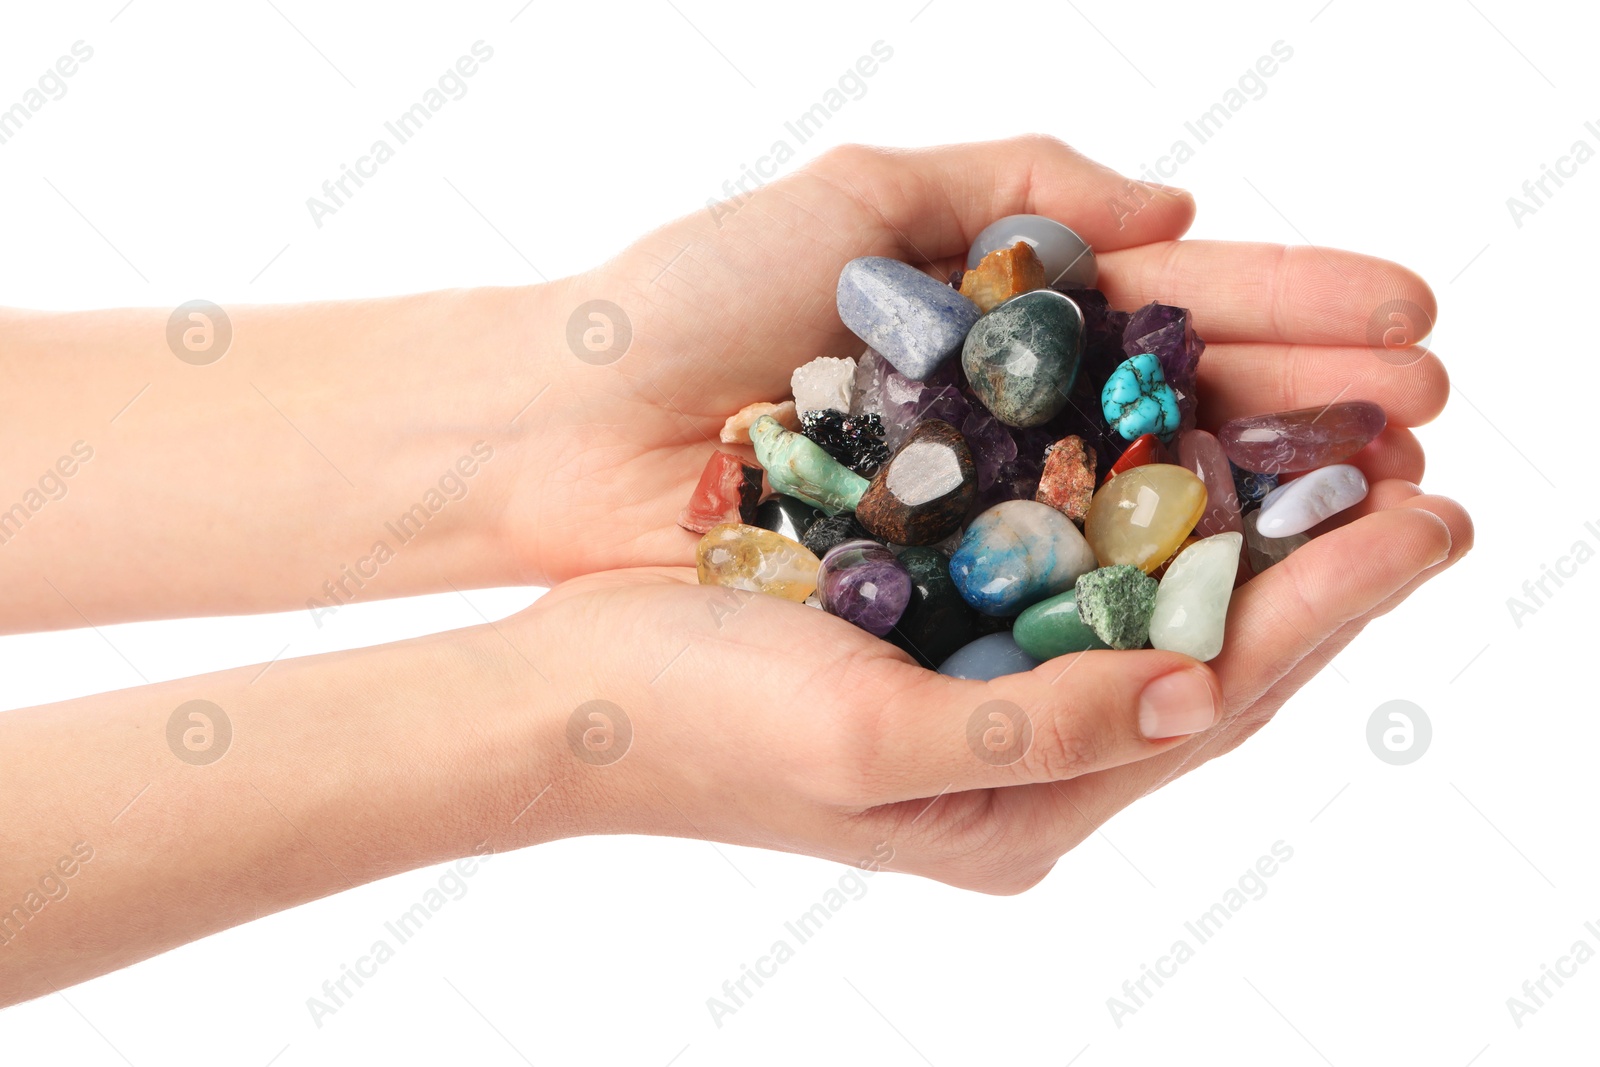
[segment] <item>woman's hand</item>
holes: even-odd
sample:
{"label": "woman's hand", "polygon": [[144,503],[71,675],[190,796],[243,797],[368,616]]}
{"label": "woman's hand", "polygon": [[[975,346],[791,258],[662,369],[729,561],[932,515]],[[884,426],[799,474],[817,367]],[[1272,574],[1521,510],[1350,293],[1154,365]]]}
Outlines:
{"label": "woman's hand", "polygon": [[[1201,423],[1210,428],[1231,417],[1353,399],[1374,400],[1386,408],[1390,429],[1357,459],[1371,481],[1421,479],[1423,454],[1409,429],[1438,415],[1449,386],[1440,360],[1424,349],[1374,349],[1372,332],[1384,337],[1397,306],[1422,334],[1434,316],[1433,294],[1416,275],[1394,264],[1334,249],[1178,240],[1195,215],[1188,193],[1128,180],[1049,137],[908,151],[845,147],[744,197],[666,225],[592,272],[555,283],[539,294],[538,357],[521,390],[528,395],[548,381],[552,390],[519,421],[499,538],[524,581],[550,582],[609,568],[687,563],[695,537],[674,524],[713,448],[739,449],[717,443],[723,420],[746,403],[785,399],[792,369],[818,356],[857,356],[864,347],[838,319],[834,294],[839,271],[850,258],[875,254],[905,259],[941,277],[964,262],[969,243],[986,224],[1009,213],[1033,212],[1066,222],[1096,248],[1102,288],[1116,307],[1131,309],[1154,300],[1189,307],[1208,347],[1201,364]],[[584,362],[568,348],[568,316],[589,300],[610,300],[632,326],[629,346]]]}

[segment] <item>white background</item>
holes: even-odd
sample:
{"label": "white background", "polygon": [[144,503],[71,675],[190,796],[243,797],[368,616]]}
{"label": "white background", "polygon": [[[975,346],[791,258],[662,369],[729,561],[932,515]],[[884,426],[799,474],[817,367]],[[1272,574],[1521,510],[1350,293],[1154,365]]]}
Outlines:
{"label": "white background", "polygon": [[[1600,548],[1592,454],[1594,253],[1600,161],[1589,163],[1518,227],[1505,202],[1581,138],[1600,149],[1594,16],[1571,4],[1322,0],[1222,5],[1081,0],[1006,10],[948,0],[771,5],[736,2],[350,4],[96,0],[75,4],[7,4],[0,18],[0,106],[9,106],[78,39],[95,55],[0,154],[0,302],[50,308],[322,299],[551,278],[591,266],[661,220],[701,208],[881,39],[894,55],[790,166],[844,140],[915,146],[1046,130],[1129,174],[1152,162],[1280,39],[1294,56],[1172,180],[1198,195],[1196,236],[1340,245],[1401,260],[1431,280],[1442,306],[1435,342],[1454,375],[1450,410],[1425,431],[1429,487],[1464,501],[1478,521],[1478,548],[1463,564],[1355,643],[1246,747],[1122,813],[1021,898],[986,898],[903,876],[879,876],[738,1013],[715,1026],[705,1005],[845,871],[821,861],[693,842],[622,838],[570,841],[495,859],[345,1007],[316,1027],[305,1002],[440,877],[422,870],[262,920],[0,1015],[0,1062],[96,1064],[571,1063],[1039,1063],[1506,1064],[1591,1062],[1600,961],[1588,964],[1519,1028],[1505,1002],[1600,920],[1600,868],[1592,848],[1598,710],[1592,675],[1600,562],[1587,563],[1519,627],[1506,602],[1580,540]],[[15,708],[139,683],[201,672],[477,623],[473,609],[451,595],[344,608],[319,631],[305,614],[134,625],[0,640],[0,704]],[[319,231],[304,203],[480,38],[495,52],[456,100]],[[1294,858],[1143,1007],[1116,1026],[1106,1004],[1281,839]],[[1433,722],[1433,746],[1409,767],[1380,763],[1365,742],[1368,716],[1389,699],[1414,700]],[[473,592],[475,605],[496,619],[530,602],[537,590]]]}

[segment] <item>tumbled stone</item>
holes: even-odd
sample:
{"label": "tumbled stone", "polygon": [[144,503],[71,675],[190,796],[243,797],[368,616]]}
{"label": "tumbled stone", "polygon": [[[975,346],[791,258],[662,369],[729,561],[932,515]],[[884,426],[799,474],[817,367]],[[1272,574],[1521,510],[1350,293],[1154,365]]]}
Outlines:
{"label": "tumbled stone", "polygon": [[1041,476],[1035,499],[1061,512],[1081,528],[1097,485],[1095,451],[1075,435],[1069,435],[1047,447]]}
{"label": "tumbled stone", "polygon": [[831,409],[849,412],[852,405],[857,369],[855,361],[849,358],[819,357],[797,368],[791,375],[791,389],[796,410],[802,418],[808,411]]}
{"label": "tumbled stone", "polygon": [[1179,411],[1180,430],[1194,428],[1197,402],[1197,367],[1206,345],[1193,331],[1188,309],[1152,302],[1132,313],[1124,329],[1123,350],[1128,358],[1145,352],[1158,356],[1166,381],[1175,394]]}
{"label": "tumbled stone", "polygon": [[1206,504],[1206,489],[1198,477],[1185,468],[1167,464],[1151,464],[1131,469],[1106,482],[1095,495],[1083,530],[1101,565],[1131,564],[1149,573],[1174,553],[1202,515]]}
{"label": "tumbled stone", "polygon": [[1180,433],[1177,439],[1178,464],[1195,473],[1205,485],[1207,496],[1206,509],[1196,526],[1196,533],[1203,538],[1226,532],[1243,532],[1242,517],[1232,469],[1216,438],[1204,430],[1187,430]]}
{"label": "tumbled stone", "polygon": [[1172,555],[1150,573],[1151,577],[1160,580],[1176,558],[1186,549],[1202,539],[1190,533],[1183,541]]}
{"label": "tumbled stone", "polygon": [[963,598],[981,613],[998,616],[1014,615],[1034,603],[1070,588],[1078,575],[1095,567],[1095,555],[1076,526],[1059,511],[1032,500],[1011,500],[982,512],[969,524],[950,563],[951,574]]}
{"label": "tumbled stone", "polygon": [[842,323],[909,379],[920,381],[960,350],[965,337],[982,312],[971,300],[907,263],[881,257],[862,257],[848,262],[841,273],[835,294]]}
{"label": "tumbled stone", "polygon": [[1259,505],[1270,492],[1279,485],[1278,475],[1243,470],[1229,459],[1229,464],[1240,505],[1241,514]]}
{"label": "tumbled stone", "polygon": [[835,409],[811,409],[801,416],[803,433],[841,463],[864,477],[871,477],[889,456],[890,451],[884,442],[884,427],[880,416],[873,413],[850,415]]}
{"label": "tumbled stone", "polygon": [[1381,406],[1365,400],[1232,419],[1219,428],[1217,436],[1229,459],[1245,470],[1276,474],[1304,471],[1343,461],[1358,452],[1381,433],[1387,422]]}
{"label": "tumbled stone", "polygon": [[720,451],[713,451],[688,502],[679,513],[678,525],[693,532],[704,533],[718,524],[752,522],[762,490],[762,472],[760,467],[748,465],[739,457]]}
{"label": "tumbled stone", "polygon": [[1169,435],[1178,429],[1180,417],[1175,393],[1166,382],[1158,358],[1149,352],[1128,358],[1112,372],[1102,392],[1102,411],[1109,425],[1124,438],[1131,441],[1144,434]]}
{"label": "tumbled stone", "polygon": [[731,523],[713,527],[699,541],[696,552],[696,565],[699,583],[773,595],[796,602],[804,602],[816,588],[820,560],[800,544],[773,532],[744,524]]}
{"label": "tumbled stone", "polygon": [[801,541],[810,525],[822,517],[822,511],[797,498],[781,494],[775,494],[756,506],[754,517],[750,524],[772,531],[796,541]]}
{"label": "tumbled stone", "polygon": [[1116,475],[1134,467],[1157,463],[1175,463],[1175,458],[1157,435],[1152,433],[1147,433],[1135,438],[1112,466],[1107,476],[1108,480]]}
{"label": "tumbled stone", "polygon": [[878,636],[888,635],[911,601],[913,584],[909,572],[886,546],[872,540],[853,540],[834,546],[821,560],[817,581],[817,592],[824,610]]}
{"label": "tumbled stone", "polygon": [[1043,289],[1020,295],[983,316],[967,335],[961,362],[974,394],[998,420],[1012,427],[1030,427],[1046,422],[1066,405],[1078,372],[1084,337],[1083,314],[1071,299],[1053,290]]}
{"label": "tumbled stone", "polygon": [[837,462],[819,446],[801,434],[783,429],[771,416],[761,416],[751,427],[752,444],[774,491],[796,497],[830,514],[853,509],[867,487],[868,481]]}
{"label": "tumbled stone", "polygon": [[888,635],[889,640],[910,654],[924,667],[934,669],[954,652],[977,636],[974,626],[975,612],[961,597],[950,575],[947,556],[931,547],[908,547],[899,554],[898,559],[912,577],[911,603]]}
{"label": "tumbled stone", "polygon": [[1138,649],[1146,642],[1158,587],[1157,582],[1135,566],[1120,564],[1088,571],[1077,579],[1074,592],[1078,614],[1083,622],[1111,648],[1123,650]]}
{"label": "tumbled stone", "polygon": [[1311,471],[1279,486],[1263,500],[1257,519],[1257,531],[1265,537],[1281,538],[1305,532],[1326,519],[1362,501],[1368,493],[1368,483],[1362,471],[1353,465],[1336,464]]}
{"label": "tumbled stone", "polygon": [[1021,240],[1009,247],[997,249],[985,255],[976,268],[965,272],[959,284],[960,293],[972,300],[984,313],[1013,297],[1045,286],[1044,268],[1030,245]]}
{"label": "tumbled stone", "polygon": [[820,558],[833,547],[845,541],[870,538],[870,534],[857,520],[854,513],[846,511],[832,516],[825,515],[808,526],[801,539],[803,545]]}
{"label": "tumbled stone", "polygon": [[1021,241],[1031,246],[1040,260],[1047,285],[1093,287],[1097,281],[1097,268],[1094,251],[1074,230],[1048,217],[1031,214],[1017,214],[998,219],[980,231],[969,250],[966,266],[969,271],[979,266],[984,257],[997,249],[1008,248]]}
{"label": "tumbled stone", "polygon": [[987,681],[1007,675],[1027,672],[1038,666],[1040,661],[1029,655],[1018,646],[1009,631],[982,636],[964,646],[939,665],[939,673],[950,677],[972,680]]}
{"label": "tumbled stone", "polygon": [[1080,616],[1076,604],[1075,588],[1046,599],[1024,610],[1017,618],[1011,632],[1018,646],[1029,655],[1041,660],[1047,660],[1065,654],[1109,647]]}
{"label": "tumbled stone", "polygon": [[934,371],[923,381],[914,381],[901,374],[879,354],[869,349],[859,358],[855,414],[879,414],[884,427],[884,441],[892,453],[916,424],[926,419],[935,418],[961,428],[971,409],[970,402],[957,383],[960,368],[958,361],[950,361]]}
{"label": "tumbled stone", "polygon": [[892,457],[873,478],[856,509],[857,520],[875,536],[900,545],[931,545],[958,531],[976,497],[977,485],[972,453],[958,429],[937,419],[921,422]]}
{"label": "tumbled stone", "polygon": [[792,431],[798,431],[802,428],[794,402],[789,400],[778,403],[759,402],[747,405],[726,420],[720,434],[720,439],[723,443],[736,444],[750,444],[749,430],[754,421],[763,415],[769,415],[778,421],[781,426]]}
{"label": "tumbled stone", "polygon": [[1149,624],[1149,641],[1154,648],[1181,653],[1202,661],[1213,659],[1222,650],[1228,608],[1234,586],[1244,537],[1242,532],[1225,532],[1198,541],[1181,551],[1173,560],[1159,583]]}
{"label": "tumbled stone", "polygon": [[1260,533],[1258,526],[1261,511],[1255,510],[1245,514],[1243,520],[1247,554],[1250,566],[1258,576],[1272,566],[1286,558],[1294,551],[1308,543],[1311,539],[1307,534],[1300,533],[1278,538],[1268,537]]}

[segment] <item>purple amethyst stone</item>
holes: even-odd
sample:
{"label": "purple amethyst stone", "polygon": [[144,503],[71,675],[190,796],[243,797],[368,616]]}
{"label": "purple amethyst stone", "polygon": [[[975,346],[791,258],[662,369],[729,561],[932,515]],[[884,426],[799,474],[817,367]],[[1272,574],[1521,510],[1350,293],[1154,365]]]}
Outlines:
{"label": "purple amethyst stone", "polygon": [[841,543],[828,551],[822,560],[818,578],[818,595],[824,610],[878,636],[888,635],[905,612],[913,594],[913,582],[909,571],[884,544],[868,540],[852,540]]}
{"label": "purple amethyst stone", "polygon": [[1206,343],[1194,333],[1188,309],[1152,302],[1133,312],[1123,332],[1122,349],[1128,359],[1143,353],[1154,353],[1160,361],[1164,377],[1177,396],[1180,415],[1180,430],[1194,429],[1196,404],[1197,368]]}

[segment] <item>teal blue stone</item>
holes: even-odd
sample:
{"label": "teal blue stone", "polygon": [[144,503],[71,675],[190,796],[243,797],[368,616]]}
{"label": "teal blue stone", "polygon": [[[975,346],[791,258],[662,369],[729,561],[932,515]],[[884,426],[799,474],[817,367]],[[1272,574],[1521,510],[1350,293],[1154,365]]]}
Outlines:
{"label": "teal blue stone", "polygon": [[1000,304],[978,320],[966,337],[962,351],[962,365],[974,393],[999,422],[1015,427],[1032,427],[1048,421],[1065,407],[1080,370],[1085,340],[1085,319],[1079,306],[1069,297],[1048,288],[1022,294]]}
{"label": "teal blue stone", "polygon": [[1176,432],[1180,424],[1180,412],[1176,394],[1167,382],[1158,357],[1151,353],[1142,353],[1129,358],[1118,365],[1109,377],[1102,391],[1102,411],[1110,427],[1126,440],[1133,440],[1144,434],[1155,434],[1164,437]]}
{"label": "teal blue stone", "polygon": [[958,650],[940,665],[939,674],[964,679],[986,681],[1006,675],[1027,672],[1038,666],[1041,661],[1029,655],[1020,648],[1009,633],[1002,632],[981,637]]}

